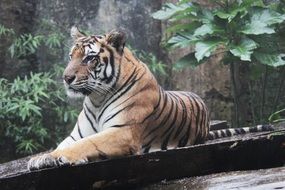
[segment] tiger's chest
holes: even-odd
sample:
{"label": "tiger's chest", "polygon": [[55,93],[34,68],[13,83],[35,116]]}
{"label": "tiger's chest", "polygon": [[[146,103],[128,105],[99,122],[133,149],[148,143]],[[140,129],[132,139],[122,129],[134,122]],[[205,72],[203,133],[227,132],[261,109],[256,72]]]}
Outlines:
{"label": "tiger's chest", "polygon": [[86,98],[84,102],[83,107],[84,117],[81,118],[84,120],[85,127],[90,129],[89,133],[92,133],[92,127],[94,132],[95,129],[95,132],[100,132],[104,130],[113,126],[115,126],[121,123],[123,123],[124,119],[120,113],[124,110],[124,105],[120,105],[119,102],[115,102],[106,106],[107,105],[100,106],[96,106],[91,102],[89,98]]}

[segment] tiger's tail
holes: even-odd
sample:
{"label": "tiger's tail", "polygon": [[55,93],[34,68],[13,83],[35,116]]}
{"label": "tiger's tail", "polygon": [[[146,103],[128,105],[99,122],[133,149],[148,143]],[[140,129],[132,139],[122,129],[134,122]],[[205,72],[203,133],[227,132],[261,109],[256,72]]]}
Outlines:
{"label": "tiger's tail", "polygon": [[209,132],[207,140],[212,140],[225,137],[230,137],[241,134],[244,134],[257,132],[270,131],[274,131],[274,129],[272,125],[258,125],[254,127],[235,128],[228,129],[214,130]]}

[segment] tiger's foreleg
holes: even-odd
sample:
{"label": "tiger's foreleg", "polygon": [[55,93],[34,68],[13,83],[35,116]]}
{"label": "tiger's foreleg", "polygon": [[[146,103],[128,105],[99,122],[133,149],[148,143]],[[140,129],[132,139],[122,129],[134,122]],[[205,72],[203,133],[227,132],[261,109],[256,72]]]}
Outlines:
{"label": "tiger's foreleg", "polygon": [[33,170],[57,166],[66,165],[76,165],[84,163],[91,161],[110,158],[119,157],[132,154],[137,154],[140,149],[140,145],[139,138],[133,127],[129,127],[113,128],[113,127],[101,132],[82,139],[77,141],[73,144],[68,147],[61,149],[57,149],[50,153],[41,156],[35,157],[30,160],[28,164],[28,169]]}

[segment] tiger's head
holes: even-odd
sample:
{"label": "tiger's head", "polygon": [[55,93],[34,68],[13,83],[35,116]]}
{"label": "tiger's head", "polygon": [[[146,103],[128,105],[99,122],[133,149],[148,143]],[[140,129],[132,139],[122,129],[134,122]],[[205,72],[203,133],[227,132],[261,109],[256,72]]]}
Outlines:
{"label": "tiger's head", "polygon": [[68,96],[73,97],[79,97],[88,95],[94,93],[99,95],[103,95],[109,92],[113,87],[116,83],[119,71],[119,66],[120,62],[124,49],[125,42],[126,38],[124,33],[119,31],[113,31],[107,34],[101,36],[97,35],[86,36],[75,27],[71,27],[71,36],[73,39],[73,45],[69,54],[70,60],[63,74],[64,84],[66,88]]}

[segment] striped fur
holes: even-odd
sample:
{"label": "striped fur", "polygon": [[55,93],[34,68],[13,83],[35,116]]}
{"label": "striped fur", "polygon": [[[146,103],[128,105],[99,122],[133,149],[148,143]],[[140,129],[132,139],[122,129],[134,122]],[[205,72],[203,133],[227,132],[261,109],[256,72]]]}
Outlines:
{"label": "striped fur", "polygon": [[210,140],[219,139],[217,138],[231,137],[237,135],[251,133],[267,131],[273,131],[274,129],[272,125],[258,125],[254,127],[252,127],[236,128],[226,129],[218,130],[214,130],[209,132],[208,137],[207,139]]}
{"label": "striped fur", "polygon": [[[164,150],[171,148],[181,147],[204,141],[208,133],[209,123],[209,119],[207,109],[202,100],[195,93],[187,92],[165,91],[158,85],[154,77],[145,64],[135,58],[127,48],[124,48],[123,59],[119,66],[115,64],[114,56],[115,52],[104,42],[107,36],[91,36],[87,37],[81,37],[71,49],[71,61],[76,57],[79,51],[84,53],[82,60],[86,59],[90,53],[96,56],[99,61],[94,64],[104,63],[101,73],[96,73],[96,64],[94,69],[88,68],[89,72],[78,81],[74,81],[75,84],[66,85],[68,91],[70,87],[76,86],[76,82],[84,86],[90,86],[81,93],[89,95],[84,98],[83,109],[72,132],[58,147],[58,149],[64,148],[80,139],[102,131],[111,127],[121,127],[131,125],[138,125],[138,127],[143,128],[141,136],[141,148],[140,152],[146,152],[163,149]],[[105,89],[97,89],[97,86],[91,85],[99,82],[96,77],[97,75]],[[72,72],[73,67],[65,69],[65,75]],[[145,101],[140,101],[141,97],[150,97]],[[69,92],[69,96],[73,96],[72,92]],[[95,91],[88,92],[90,88]],[[108,67],[113,68],[108,71]],[[141,115],[136,115],[138,111]],[[101,100],[97,101],[98,96]],[[90,84],[84,84],[85,81]],[[104,97],[102,98],[100,92]]]}
{"label": "striped fur", "polygon": [[207,108],[202,99],[192,92],[170,91],[166,91],[158,85],[156,80],[145,64],[132,55],[129,49],[124,47],[125,41],[125,37],[123,33],[116,31],[110,33],[102,36],[85,36],[76,29],[72,27],[71,34],[74,39],[74,45],[71,49],[70,56],[71,59],[64,72],[64,81],[67,93],[71,97],[84,96],[83,108],[78,117],[77,123],[69,136],[60,144],[56,150],[49,154],[31,159],[28,166],[30,170],[68,164],[80,164],[92,160],[104,159],[112,157],[116,157],[133,154],[140,154],[152,151],[181,147],[203,142],[208,139],[209,129],[209,117]]}

